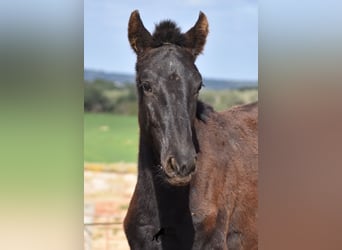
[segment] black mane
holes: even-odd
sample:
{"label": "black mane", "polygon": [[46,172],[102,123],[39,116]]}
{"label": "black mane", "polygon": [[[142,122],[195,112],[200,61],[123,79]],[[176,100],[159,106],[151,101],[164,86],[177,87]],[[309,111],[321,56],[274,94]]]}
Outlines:
{"label": "black mane", "polygon": [[215,112],[212,106],[203,102],[199,100],[198,99],[197,104],[196,117],[200,120],[206,123],[212,113]]}
{"label": "black mane", "polygon": [[166,43],[175,44],[179,46],[184,46],[185,44],[185,36],[181,31],[179,27],[172,21],[168,20],[164,21],[163,21],[156,25],[156,27],[152,37],[153,42],[152,43],[152,47],[157,47],[161,46]]}

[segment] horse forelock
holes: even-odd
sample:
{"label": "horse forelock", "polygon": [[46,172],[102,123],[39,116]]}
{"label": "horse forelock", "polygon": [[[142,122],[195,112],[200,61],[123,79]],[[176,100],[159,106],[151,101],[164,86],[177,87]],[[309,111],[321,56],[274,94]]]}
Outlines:
{"label": "horse forelock", "polygon": [[156,25],[156,27],[152,37],[153,42],[152,47],[158,47],[163,45],[164,44],[173,44],[181,46],[185,46],[185,37],[183,33],[182,34],[180,29],[176,24],[176,23],[170,20],[165,20],[167,21],[163,21]]}

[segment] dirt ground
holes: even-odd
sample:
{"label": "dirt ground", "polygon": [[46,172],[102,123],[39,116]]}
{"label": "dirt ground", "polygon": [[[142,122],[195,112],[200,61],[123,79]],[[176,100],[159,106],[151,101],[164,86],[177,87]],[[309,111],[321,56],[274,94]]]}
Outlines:
{"label": "dirt ground", "polygon": [[136,181],[136,174],[131,171],[127,173],[123,171],[116,171],[107,166],[108,167],[94,167],[87,165],[84,172],[84,250],[125,250],[129,249],[123,230],[122,222],[127,210],[130,199],[133,192]]}

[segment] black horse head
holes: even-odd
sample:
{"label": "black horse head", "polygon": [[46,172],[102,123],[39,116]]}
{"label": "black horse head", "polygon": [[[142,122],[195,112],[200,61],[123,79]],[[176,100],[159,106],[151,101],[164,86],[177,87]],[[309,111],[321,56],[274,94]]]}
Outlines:
{"label": "black horse head", "polygon": [[147,136],[152,142],[154,151],[163,170],[166,180],[173,185],[186,185],[191,179],[191,174],[195,172],[197,154],[194,131],[194,122],[196,115],[198,94],[202,84],[202,78],[195,64],[195,59],[203,50],[208,32],[208,24],[206,16],[201,12],[195,25],[185,33],[181,33],[180,29],[172,21],[165,21],[158,24],[152,36],[145,28],[140,18],[138,11],[134,11],[131,15],[129,22],[128,35],[130,44],[137,55],[137,61],[136,68],[137,74],[136,78],[139,98],[139,122],[142,136]]}

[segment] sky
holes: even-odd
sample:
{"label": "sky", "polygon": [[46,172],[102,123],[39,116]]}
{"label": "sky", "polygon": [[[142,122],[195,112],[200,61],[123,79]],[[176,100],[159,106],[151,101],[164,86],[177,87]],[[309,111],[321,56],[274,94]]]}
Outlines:
{"label": "sky", "polygon": [[157,0],[84,0],[84,68],[110,72],[135,74],[136,56],[129,45],[127,34],[128,20],[132,11],[137,9],[146,28],[152,33],[156,24],[165,19],[174,20],[184,33],[193,26],[197,20],[200,10],[206,14],[209,24],[209,33],[204,51],[196,60],[196,64],[203,77],[218,79],[253,80],[258,80],[258,4],[256,0],[171,0],[167,1]]}

